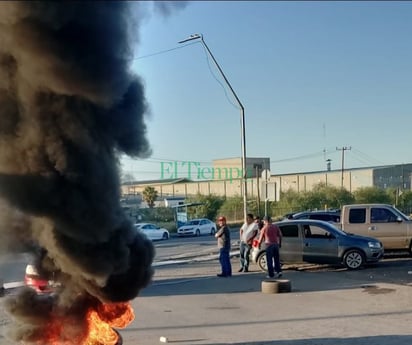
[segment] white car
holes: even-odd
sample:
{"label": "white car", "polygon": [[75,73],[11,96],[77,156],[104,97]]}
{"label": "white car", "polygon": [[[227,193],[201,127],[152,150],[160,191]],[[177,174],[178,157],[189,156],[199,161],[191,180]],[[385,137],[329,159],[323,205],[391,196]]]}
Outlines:
{"label": "white car", "polygon": [[143,233],[151,240],[165,240],[169,239],[170,235],[168,230],[151,223],[138,223],[134,224],[135,228]]}
{"label": "white car", "polygon": [[199,218],[201,219],[193,219],[189,221],[186,222],[183,226],[179,227],[177,233],[179,236],[192,235],[198,236],[203,235],[214,235],[216,232],[216,224],[208,219],[204,218]]}

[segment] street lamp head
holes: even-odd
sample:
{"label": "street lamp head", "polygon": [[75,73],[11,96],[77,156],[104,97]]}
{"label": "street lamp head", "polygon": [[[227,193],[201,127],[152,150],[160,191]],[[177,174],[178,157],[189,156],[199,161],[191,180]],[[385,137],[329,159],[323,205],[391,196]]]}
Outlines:
{"label": "street lamp head", "polygon": [[180,43],[184,43],[192,40],[199,39],[203,39],[203,36],[200,34],[196,34],[198,33],[190,35],[188,38],[187,38],[178,42],[180,45]]}

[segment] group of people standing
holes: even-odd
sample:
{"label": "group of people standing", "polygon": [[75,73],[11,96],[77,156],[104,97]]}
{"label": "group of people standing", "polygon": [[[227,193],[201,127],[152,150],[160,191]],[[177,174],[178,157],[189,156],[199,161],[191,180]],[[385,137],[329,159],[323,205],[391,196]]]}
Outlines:
{"label": "group of people standing", "polygon": [[[278,226],[272,223],[270,217],[265,216],[262,221],[259,216],[253,218],[253,214],[247,214],[246,221],[240,229],[240,267],[238,272],[249,272],[250,254],[254,241],[256,241],[259,248],[263,242],[265,243],[268,274],[267,278],[281,277],[282,273],[279,255],[279,249],[281,246],[282,234]],[[230,259],[230,230],[227,225],[225,216],[219,216],[217,220],[219,230],[215,233],[218,243],[218,247],[220,252],[219,259],[221,267],[221,272],[216,276],[221,277],[229,277],[233,274]]]}

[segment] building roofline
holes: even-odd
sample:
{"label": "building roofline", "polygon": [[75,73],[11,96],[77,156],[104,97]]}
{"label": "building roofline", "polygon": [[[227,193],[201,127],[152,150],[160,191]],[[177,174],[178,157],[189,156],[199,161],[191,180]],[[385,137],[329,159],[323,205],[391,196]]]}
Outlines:
{"label": "building roofline", "polygon": [[[301,174],[316,174],[323,173],[340,172],[343,170],[339,169],[333,169],[331,170],[326,170],[310,171],[306,171],[290,173],[277,174],[271,173],[271,176],[275,177],[276,176],[298,175]],[[374,169],[389,168],[403,165],[407,165],[412,164],[412,163],[406,163],[404,164],[397,164],[385,165],[373,166],[363,167],[351,168],[347,168],[343,169],[346,171],[350,171],[369,170]]]}
{"label": "building roofline", "polygon": [[187,178],[177,178],[175,179],[165,179],[153,180],[133,181],[123,183],[121,184],[125,186],[130,185],[155,185],[170,184],[174,184],[186,182],[193,182],[193,181]]}

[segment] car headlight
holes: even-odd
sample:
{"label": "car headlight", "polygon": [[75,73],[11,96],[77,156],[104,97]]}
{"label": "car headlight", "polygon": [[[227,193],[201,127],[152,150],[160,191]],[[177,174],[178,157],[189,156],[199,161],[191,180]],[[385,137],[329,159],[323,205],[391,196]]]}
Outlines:
{"label": "car headlight", "polygon": [[381,248],[381,243],[379,242],[368,242],[368,247],[371,248]]}

